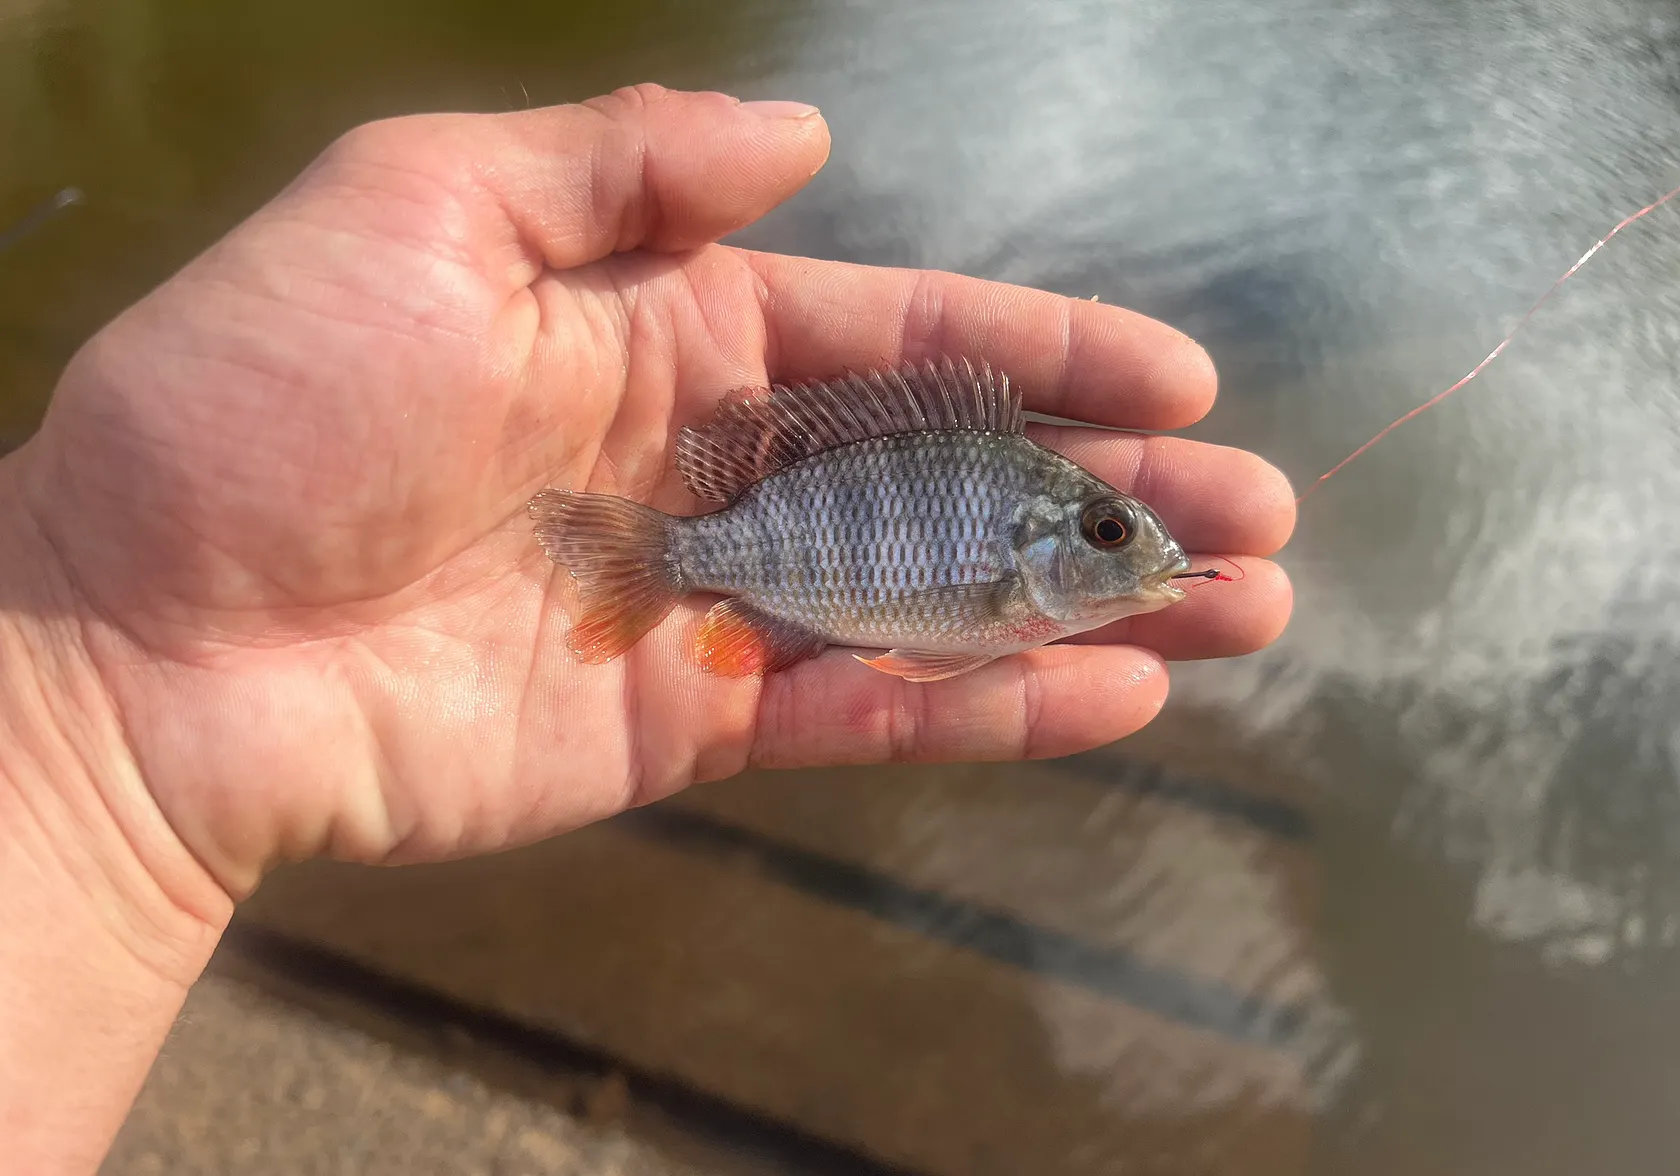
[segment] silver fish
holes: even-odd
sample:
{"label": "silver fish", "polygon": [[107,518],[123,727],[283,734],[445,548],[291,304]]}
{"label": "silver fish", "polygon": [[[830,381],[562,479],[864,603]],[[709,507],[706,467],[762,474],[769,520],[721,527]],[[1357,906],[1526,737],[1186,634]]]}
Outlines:
{"label": "silver fish", "polygon": [[579,584],[581,614],[571,634],[571,649],[586,662],[607,662],[627,652],[687,594],[709,592],[727,597],[706,614],[695,640],[697,659],[712,672],[734,676],[784,669],[833,645],[886,652],[859,661],[912,682],[954,677],[1004,656],[1171,604],[1185,595],[1172,581],[1190,567],[1185,553],[1151,508],[1025,436],[1022,400],[1007,378],[948,360],[788,386],[726,401],[704,428],[681,430],[676,467],[697,498],[727,504],[709,515],[673,516],[615,496],[547,489],[528,506],[538,542]]}

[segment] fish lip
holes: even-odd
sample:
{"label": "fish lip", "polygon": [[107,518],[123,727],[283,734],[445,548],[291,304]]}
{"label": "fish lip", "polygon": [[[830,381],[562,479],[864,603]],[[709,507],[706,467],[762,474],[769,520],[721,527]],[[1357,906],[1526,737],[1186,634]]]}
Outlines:
{"label": "fish lip", "polygon": [[1151,587],[1171,587],[1182,594],[1182,590],[1177,588],[1171,584],[1172,579],[1191,570],[1191,561],[1187,555],[1181,553],[1171,564],[1149,577],[1146,583]]}
{"label": "fish lip", "polygon": [[1174,603],[1184,600],[1187,596],[1187,591],[1172,582],[1174,576],[1190,571],[1191,562],[1187,555],[1181,554],[1173,563],[1150,577],[1145,582],[1147,593],[1158,598],[1164,599],[1166,603]]}

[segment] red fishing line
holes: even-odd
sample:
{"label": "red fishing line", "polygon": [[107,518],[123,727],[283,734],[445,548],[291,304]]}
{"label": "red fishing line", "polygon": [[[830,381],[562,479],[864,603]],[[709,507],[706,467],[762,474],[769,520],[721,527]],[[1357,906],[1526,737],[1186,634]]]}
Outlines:
{"label": "red fishing line", "polygon": [[1625,218],[1590,247],[1567,271],[1563,273],[1491,352],[1466,375],[1450,387],[1390,423],[1352,453],[1321,476],[1297,497],[1297,503],[1302,502],[1333,476],[1367,451],[1393,431],[1441,402],[1468,383],[1498,357],[1512,340],[1555,292],[1620,231],[1680,194],[1679,186],[1650,204]]}

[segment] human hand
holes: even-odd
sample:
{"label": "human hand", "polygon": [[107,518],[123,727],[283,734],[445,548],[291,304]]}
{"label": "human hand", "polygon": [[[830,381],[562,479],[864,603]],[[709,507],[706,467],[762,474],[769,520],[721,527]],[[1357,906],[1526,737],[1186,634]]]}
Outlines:
{"label": "human hand", "polygon": [[879,675],[839,649],[765,680],[712,677],[692,661],[687,640],[702,602],[687,603],[620,661],[584,666],[566,648],[565,580],[533,542],[524,504],[541,487],[591,488],[683,513],[696,509],[671,468],[673,439],[731,388],[948,353],[986,359],[1026,389],[1030,410],[1112,425],[1162,430],[1192,423],[1212,405],[1215,377],[1203,352],[1174,330],[1121,309],[939,273],[876,269],[756,253],[712,244],[798,191],[826,159],[828,132],[816,113],[642,87],[577,106],[490,116],[425,116],[370,125],[347,135],[273,202],[97,335],[68,367],[41,432],[9,462],[19,505],[53,552],[98,689],[117,717],[133,769],[179,844],[148,837],[140,853],[173,894],[209,883],[238,898],[273,860],[325,853],[365,861],[440,859],[528,842],[750,766],[1066,755],[1129,734],[1155,715],[1168,689],[1162,659],[1238,655],[1280,633],[1291,599],[1284,575],[1265,559],[1287,539],[1295,514],[1285,479],[1254,456],[1186,441],[1035,427],[1033,435],[1155,507],[1188,550],[1236,559],[1246,578],[1076,640],[1005,659],[958,679],[918,685]]}

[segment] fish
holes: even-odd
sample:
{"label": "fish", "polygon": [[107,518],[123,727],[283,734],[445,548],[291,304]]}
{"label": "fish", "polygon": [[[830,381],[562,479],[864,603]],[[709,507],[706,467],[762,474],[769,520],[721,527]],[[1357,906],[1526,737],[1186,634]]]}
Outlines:
{"label": "fish", "polygon": [[1190,560],[1153,509],[1028,436],[1020,388],[988,365],[942,358],[739,392],[723,400],[707,424],[679,430],[674,465],[694,497],[718,507],[708,513],[675,516],[623,497],[550,487],[535,494],[527,509],[540,548],[577,583],[579,612],[569,636],[570,649],[584,663],[601,664],[623,656],[689,595],[723,596],[702,618],[692,644],[699,665],[720,677],[741,677],[783,671],[836,645],[875,670],[915,683],[955,678],[996,660],[1181,601]]}

